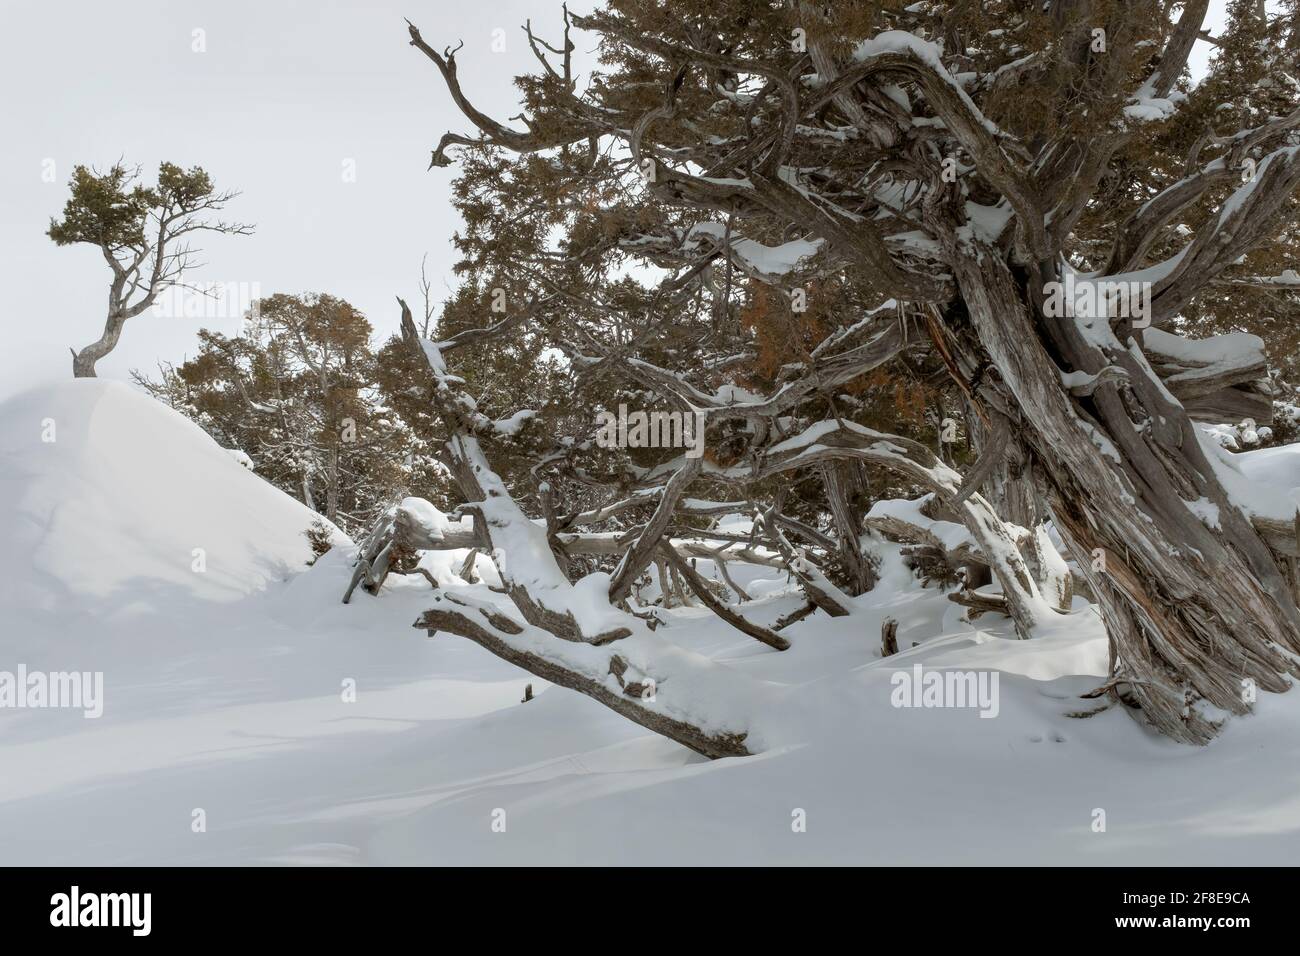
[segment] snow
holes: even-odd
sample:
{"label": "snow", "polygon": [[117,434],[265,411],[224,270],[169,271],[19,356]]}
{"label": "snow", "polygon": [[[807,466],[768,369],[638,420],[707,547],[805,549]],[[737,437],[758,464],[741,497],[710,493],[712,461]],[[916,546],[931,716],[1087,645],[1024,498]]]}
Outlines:
{"label": "snow", "polygon": [[1152,326],[1141,330],[1145,350],[1182,362],[1210,366],[1241,367],[1265,361],[1263,340],[1258,336],[1248,333],[1231,333],[1213,336],[1202,339],[1189,339]]}
{"label": "snow", "polygon": [[445,538],[448,531],[453,529],[453,524],[457,530],[472,530],[472,519],[467,516],[454,523],[446,514],[424,498],[416,497],[406,497],[399,503],[398,508],[414,525],[423,529],[431,540],[439,541]]}
{"label": "snow", "polygon": [[[0,710],[0,858],[10,864],[863,864],[1286,864],[1300,848],[1300,694],[1262,695],[1256,717],[1233,721],[1210,747],[1190,749],[1157,737],[1113,709],[1084,720],[1065,715],[1099,706],[1078,696],[1103,680],[1108,651],[1096,612],[1080,599],[1031,641],[1016,640],[1006,619],[990,614],[969,625],[941,590],[921,589],[891,544],[871,542],[881,561],[881,584],[841,619],[816,615],[786,629],[792,649],[778,653],[727,627],[702,607],[659,610],[666,625],[626,646],[634,675],[652,649],[664,701],[674,682],[698,680],[703,659],[729,679],[697,689],[720,699],[708,712],[746,720],[757,756],[710,762],[582,697],[511,667],[468,640],[411,628],[433,597],[424,577],[392,577],[380,595],[339,603],[351,570],[346,540],[307,569],[309,511],[262,481],[180,416],[121,384],[79,380],[28,393],[0,405],[0,527],[6,534],[0,667],[104,672],[104,714],[92,721],[73,710]],[[981,719],[976,709],[892,707],[894,673],[996,671],[997,718]],[[778,570],[735,563],[730,571],[756,599],[739,610],[769,625],[802,603],[796,588]],[[1300,460],[1294,447],[1235,455],[1240,478],[1279,489],[1300,487]],[[428,552],[421,564],[461,600],[508,607],[488,585],[453,584],[463,552]],[[594,575],[577,585],[569,604],[600,606],[604,576]],[[880,621],[898,619],[898,656],[880,658]],[[207,572],[191,572],[191,548],[207,548]],[[597,659],[605,649],[573,644],[564,653]],[[1093,808],[1107,811],[1107,832],[1092,832]],[[40,442],[46,418],[56,421],[56,442]],[[806,813],[807,832],[792,832],[795,810]],[[196,809],[205,811],[206,832],[191,827]]]}
{"label": "snow", "polygon": [[1131,99],[1131,103],[1124,108],[1125,116],[1136,122],[1158,122],[1172,117],[1176,111],[1179,95],[1173,92],[1167,97],[1158,97],[1154,95],[1154,87],[1155,73],[1142,84]]}
{"label": "snow", "polygon": [[968,238],[972,237],[984,243],[994,243],[1002,233],[1013,214],[1013,210],[1009,203],[1004,200],[993,206],[985,206],[969,201],[965,203],[965,210],[969,224],[958,229],[959,236]]}
{"label": "snow", "polygon": [[1075,389],[1090,385],[1098,380],[1099,375],[1094,375],[1081,371],[1073,371],[1071,372],[1059,372],[1059,376],[1064,387],[1068,389]]}
{"label": "snow", "polygon": [[522,409],[507,418],[494,421],[493,428],[497,433],[507,437],[515,437],[523,426],[530,420],[538,416],[538,411],[531,409]]}
{"label": "snow", "polygon": [[929,532],[950,552],[964,546],[968,547],[973,551],[978,551],[978,547],[966,526],[954,522],[931,519],[920,510],[933,498],[933,494],[927,494],[915,499],[881,499],[874,502],[867,514],[868,519],[888,517],[898,519]]}
{"label": "snow", "polygon": [[1203,496],[1193,501],[1184,501],[1185,506],[1202,521],[1208,527],[1214,530],[1221,530],[1219,506]]}
{"label": "snow", "polygon": [[1288,445],[1237,453],[1227,450],[1218,439],[1213,429],[1198,426],[1197,436],[1210,464],[1232,503],[1247,515],[1287,522],[1291,522],[1300,510],[1300,445]]}
{"label": "snow", "polygon": [[1141,122],[1152,122],[1164,120],[1172,116],[1176,108],[1174,103],[1166,98],[1149,97],[1126,106],[1124,110],[1125,115],[1131,119]]}
{"label": "snow", "polygon": [[[1241,477],[1232,482],[1234,489],[1233,500],[1246,508],[1248,513],[1290,522],[1300,509],[1300,444],[1292,444],[1232,454],[1214,445],[1213,452],[1217,462]],[[1221,478],[1226,469],[1219,469]]]}
{"label": "snow", "polygon": [[35,389],[8,400],[0,412],[0,493],[0,533],[6,545],[0,555],[0,599],[5,607],[48,611],[72,605],[95,615],[126,613],[137,602],[195,598],[234,601],[302,569],[312,553],[304,533],[317,516],[251,472],[190,421],[118,382],[85,379]]}
{"label": "snow", "polygon": [[[730,239],[731,252],[748,268],[758,273],[773,277],[780,277],[795,271],[803,261],[816,255],[822,245],[822,239],[795,239],[776,246],[768,246],[758,241],[733,235]],[[703,222],[693,225],[686,237],[687,241],[692,241],[698,236],[706,236],[722,244],[728,237],[725,224],[713,222]]]}
{"label": "snow", "polygon": [[1243,446],[1249,447],[1271,440],[1274,431],[1268,426],[1257,426],[1252,419],[1246,419],[1236,424],[1219,423],[1215,424],[1197,424],[1203,433],[1224,448],[1234,452],[1241,451]]}
{"label": "snow", "polygon": [[230,456],[234,460],[249,471],[255,471],[255,466],[250,456],[241,449],[225,449]]}
{"label": "snow", "polygon": [[1300,146],[1290,146],[1280,148],[1267,154],[1259,164],[1253,177],[1233,191],[1220,207],[1217,222],[1221,228],[1252,196],[1257,186],[1264,178],[1266,172],[1275,160],[1287,164],[1291,163],[1300,150]]}
{"label": "snow", "polygon": [[971,99],[960,82],[952,75],[942,63],[940,46],[906,31],[890,30],[863,41],[856,48],[853,57],[859,63],[883,54],[894,53],[909,53],[927,65],[941,80],[949,85],[968,110],[990,134],[1001,135],[1001,130],[990,120],[985,117]]}

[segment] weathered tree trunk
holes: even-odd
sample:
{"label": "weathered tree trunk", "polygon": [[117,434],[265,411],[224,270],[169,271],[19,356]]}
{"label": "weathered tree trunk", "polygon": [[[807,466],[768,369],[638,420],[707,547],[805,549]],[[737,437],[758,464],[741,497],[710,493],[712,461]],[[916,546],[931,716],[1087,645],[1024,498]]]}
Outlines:
{"label": "weathered tree trunk", "polygon": [[330,448],[328,464],[328,483],[326,497],[326,517],[332,523],[336,521],[339,501],[339,451],[336,446]]}
{"label": "weathered tree trunk", "polygon": [[[732,731],[706,731],[688,720],[674,716],[663,707],[655,707],[659,688],[621,654],[609,652],[604,673],[587,661],[540,653],[535,642],[515,643],[510,639],[525,634],[525,628],[505,615],[442,592],[434,597],[435,606],[425,612],[414,625],[432,633],[444,631],[468,638],[497,656],[541,678],[588,696],[625,717],[711,759],[751,754],[745,744],[746,734]],[[619,690],[611,689],[605,675],[612,676]],[[470,615],[478,611],[478,619]]]}
{"label": "weathered tree trunk", "polygon": [[[1041,497],[1035,483],[1030,456],[1019,440],[1005,435],[1001,441],[967,401],[967,417],[973,446],[980,457],[989,452],[988,473],[979,477],[981,492],[1004,521],[1026,529],[1029,535],[1020,551],[1042,597],[1061,612],[1070,610],[1073,596],[1072,576],[1066,563],[1052,543],[1045,524],[1048,517],[1041,504]],[[975,477],[969,472],[963,484]]]}
{"label": "weathered tree trunk", "polygon": [[125,318],[113,312],[107,319],[104,331],[99,339],[79,351],[72,350],[74,378],[97,377],[95,366],[99,360],[109,354],[119,341]]}
{"label": "weathered tree trunk", "polygon": [[[1121,686],[1154,726],[1175,739],[1202,744],[1214,736],[1219,723],[1200,704],[1237,714],[1249,711],[1247,686],[1278,692],[1290,686],[1286,675],[1300,676],[1294,653],[1300,652],[1300,614],[1269,550],[1249,522],[1229,500],[1185,411],[1162,387],[1138,350],[1095,330],[1086,338],[1073,318],[1042,318],[1042,285],[1056,275],[1015,275],[993,248],[954,255],[962,305],[946,317],[949,327],[972,329],[983,355],[966,355],[973,368],[986,358],[998,375],[986,375],[979,396],[1019,415],[1019,436],[1042,474],[1054,520],[1100,603],[1111,645],[1113,690]],[[1061,369],[1096,376],[1110,365],[1123,371],[1079,398],[1062,384]]]}
{"label": "weathered tree trunk", "polygon": [[[1003,443],[1001,454],[997,455],[987,476],[976,490],[980,492],[1004,521],[1030,529],[1042,518],[1028,456],[1019,443],[1013,439]],[[965,403],[967,420],[972,444],[977,456],[983,455],[994,437],[990,426],[984,423],[969,402]]]}
{"label": "weathered tree trunk", "polygon": [[890,616],[882,620],[881,631],[881,656],[886,657],[898,654],[897,635],[898,621]]}
{"label": "weathered tree trunk", "polygon": [[[710,696],[698,690],[712,679],[744,684],[748,679],[702,656],[660,639],[640,618],[610,608],[607,615],[592,615],[553,556],[547,531],[526,517],[486,458],[467,410],[477,405],[462,389],[464,380],[449,374],[438,346],[419,338],[409,308],[401,301],[403,339],[424,360],[434,381],[433,404],[450,432],[445,458],[467,503],[462,508],[474,517],[474,537],[489,549],[506,548],[511,553],[498,566],[504,592],[514,606],[514,615],[495,605],[435,589],[431,606],[415,624],[432,634],[440,630],[468,638],[498,656],[552,682],[584,694],[645,727],[710,758],[748,755],[747,728]],[[765,692],[755,682],[749,687],[757,701]],[[378,567],[387,548],[371,562]],[[377,528],[376,542],[387,533]]]}
{"label": "weathered tree trunk", "polygon": [[863,466],[860,462],[837,461],[824,464],[821,469],[828,503],[836,528],[840,559],[845,569],[850,595],[857,596],[873,589],[878,580],[875,564],[870,555],[864,553],[861,548],[862,518],[851,502],[855,493],[860,490],[865,479]]}

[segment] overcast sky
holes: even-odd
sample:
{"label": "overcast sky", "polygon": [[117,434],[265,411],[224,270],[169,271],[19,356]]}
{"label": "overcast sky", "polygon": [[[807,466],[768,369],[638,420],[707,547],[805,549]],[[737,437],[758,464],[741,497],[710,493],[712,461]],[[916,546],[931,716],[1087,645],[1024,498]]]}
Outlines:
{"label": "overcast sky", "polygon": [[[404,16],[437,48],[465,40],[457,59],[463,87],[481,109],[501,119],[519,112],[512,77],[532,61],[519,25],[531,16],[535,30],[559,45],[559,0],[220,0],[81,0],[60,3],[4,0],[5,27],[0,32],[0,130],[0,235],[5,333],[0,350],[0,395],[71,374],[69,349],[97,340],[104,324],[109,271],[96,250],[86,246],[56,247],[43,233],[62,208],[72,168],[79,163],[107,168],[120,157],[153,175],[160,160],[205,167],[219,187],[241,190],[228,217],[256,224],[253,237],[204,237],[205,265],[194,281],[239,284],[262,293],[330,292],[359,307],[382,334],[396,328],[395,295],[418,299],[419,264],[426,251],[436,292],[452,282],[450,240],[458,220],[446,201],[454,168],[426,170],[431,148],[444,130],[472,131],[453,106],[434,65],[407,44]],[[126,378],[131,367],[152,371],[159,360],[179,362],[195,351],[195,332],[203,326],[234,333],[239,316],[161,317],[146,313],[128,322],[119,347],[98,365],[101,377]],[[1218,30],[1224,0],[1213,0],[1210,27]],[[581,56],[591,49],[593,38],[575,32]],[[1194,72],[1202,73],[1208,49],[1197,47]],[[596,4],[575,0],[573,10],[585,11]],[[504,53],[492,48],[503,35]]]}
{"label": "overcast sky", "polygon": [[[434,65],[408,44],[404,16],[437,48],[465,40],[457,59],[462,83],[483,110],[502,119],[519,112],[512,77],[532,61],[520,26],[531,16],[535,30],[558,45],[560,4],[551,0],[497,0],[469,3],[426,0],[258,0],[35,3],[4,0],[5,26],[0,31],[0,114],[5,144],[0,151],[0,261],[3,265],[5,333],[0,350],[0,395],[71,373],[69,350],[97,339],[103,329],[109,272],[98,251],[88,246],[57,247],[43,234],[67,198],[67,181],[75,164],[109,166],[120,157],[143,165],[152,178],[161,160],[205,167],[218,186],[243,192],[228,210],[229,218],[256,223],[253,237],[202,237],[207,266],[194,274],[197,281],[258,285],[262,293],[320,291],[342,296],[362,310],[382,333],[397,328],[394,296],[417,297],[420,260],[426,250],[436,291],[452,281],[450,238],[459,221],[447,201],[454,168],[426,170],[431,149],[444,130],[472,131],[453,106]],[[195,332],[203,325],[234,333],[238,317],[162,318],[147,312],[127,323],[120,346],[98,366],[102,377],[126,378],[131,367],[153,370],[158,359],[178,361],[195,350]],[[504,31],[505,52],[493,52],[494,29]]]}

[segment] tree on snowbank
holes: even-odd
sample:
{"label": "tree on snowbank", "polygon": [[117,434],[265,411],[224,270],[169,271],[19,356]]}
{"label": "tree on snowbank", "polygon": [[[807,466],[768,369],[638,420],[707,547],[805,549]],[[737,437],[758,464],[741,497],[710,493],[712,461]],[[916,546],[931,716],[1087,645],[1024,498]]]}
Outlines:
{"label": "tree on snowbank", "polygon": [[184,275],[197,265],[195,258],[199,251],[190,245],[189,237],[198,232],[238,235],[251,235],[252,226],[211,218],[239,194],[217,191],[207,173],[197,166],[187,171],[174,164],[162,162],[155,186],[141,184],[139,168],[130,169],[118,163],[102,174],[83,166],[76,166],[70,185],[71,193],[60,219],[52,219],[47,234],[58,245],[85,243],[98,247],[111,271],[106,322],[101,337],[79,351],[73,350],[73,371],[75,377],[95,377],[95,365],[117,345],[125,322],[152,307],[166,289],[184,286]]}

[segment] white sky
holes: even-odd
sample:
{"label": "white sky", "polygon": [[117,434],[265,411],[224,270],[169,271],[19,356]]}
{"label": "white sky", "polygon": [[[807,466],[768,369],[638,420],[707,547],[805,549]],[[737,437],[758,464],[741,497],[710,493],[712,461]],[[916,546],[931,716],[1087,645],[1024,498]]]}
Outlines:
{"label": "white sky", "polygon": [[[416,304],[420,258],[427,251],[436,294],[453,283],[451,236],[459,221],[447,201],[454,167],[426,171],[430,150],[445,130],[473,132],[452,104],[434,65],[407,44],[404,17],[412,19],[435,48],[466,41],[457,58],[463,87],[477,106],[500,120],[519,112],[512,78],[532,61],[519,25],[531,17],[536,31],[558,46],[559,0],[494,0],[470,4],[429,0],[73,0],[3,0],[5,26],[0,32],[0,127],[6,134],[0,157],[0,256],[5,328],[0,351],[0,396],[71,373],[69,349],[95,341],[102,330],[109,273],[98,252],[89,246],[56,247],[43,233],[66,201],[68,177],[77,163],[107,167],[120,157],[153,175],[160,160],[205,167],[220,187],[242,190],[227,217],[257,224],[252,238],[204,237],[205,265],[191,281],[256,284],[261,293],[327,292],[346,299],[366,313],[380,334],[396,328],[395,294]],[[133,366],[152,372],[158,360],[181,361],[196,350],[195,332],[203,326],[234,334],[239,318],[159,317],[146,313],[128,322],[117,350],[99,364],[100,376],[125,379]],[[1213,0],[1208,25],[1214,33],[1222,23],[1224,0]],[[594,38],[575,31],[584,70]],[[1192,68],[1199,76],[1210,51],[1200,42]],[[506,51],[493,52],[493,30],[504,30]],[[344,162],[355,163],[355,182],[344,182]],[[205,52],[192,50],[199,29],[204,30]],[[574,10],[588,10],[595,0],[575,0]],[[55,181],[42,180],[52,160]]]}
{"label": "white sky", "polygon": [[[69,175],[77,163],[109,167],[120,155],[153,176],[161,159],[206,168],[218,186],[241,190],[226,216],[258,226],[253,237],[201,236],[206,267],[193,273],[194,281],[259,284],[261,293],[325,291],[353,302],[383,333],[396,329],[396,294],[417,305],[420,260],[426,250],[436,295],[453,283],[451,236],[460,221],[447,202],[455,167],[426,171],[431,148],[446,129],[473,132],[451,102],[434,64],[409,45],[404,17],[411,19],[434,48],[466,41],[457,58],[463,86],[481,109],[501,119],[519,113],[512,77],[533,61],[520,26],[531,16],[535,31],[558,46],[560,4],[554,0],[497,0],[475,3],[379,0],[170,0],[43,2],[3,0],[5,25],[0,30],[0,124],[6,142],[0,153],[0,255],[5,331],[0,348],[0,395],[71,374],[69,350],[97,339],[103,328],[109,272],[98,251],[88,246],[57,247],[43,234],[66,200]],[[102,377],[125,378],[132,367],[153,371],[159,358],[178,362],[195,351],[199,326],[235,333],[239,319],[161,318],[147,312],[127,322],[119,347],[97,367]],[[206,53],[192,51],[195,29],[206,30]],[[494,29],[504,30],[506,52],[492,51]],[[343,182],[343,163],[355,160],[355,182]],[[41,179],[48,160],[55,162],[55,183]],[[579,0],[570,7],[581,12],[593,5]],[[581,52],[590,37],[574,33]]]}

